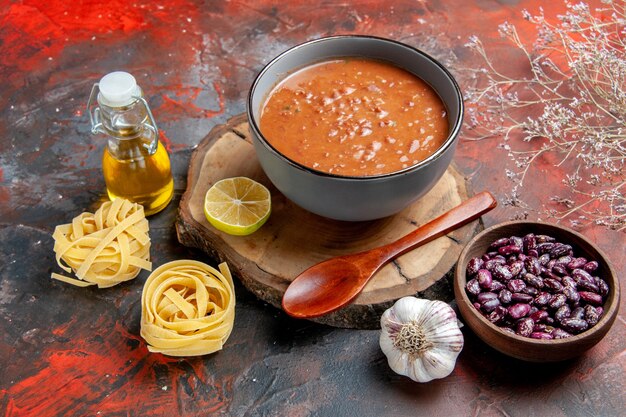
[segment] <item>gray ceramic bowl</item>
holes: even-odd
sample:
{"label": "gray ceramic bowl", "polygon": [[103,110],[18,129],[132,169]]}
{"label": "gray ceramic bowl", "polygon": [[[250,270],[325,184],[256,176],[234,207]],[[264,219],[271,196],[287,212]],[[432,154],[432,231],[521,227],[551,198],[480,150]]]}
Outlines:
{"label": "gray ceramic bowl", "polygon": [[[310,41],[292,48],[281,54],[264,67],[252,85],[247,102],[247,112],[253,141],[258,158],[263,169],[276,188],[298,205],[314,213],[338,220],[357,221],[377,219],[397,213],[418,199],[433,187],[446,170],[452,159],[462,122],[463,112],[463,100],[459,87],[450,73],[437,61],[423,52],[401,43],[387,39],[364,36],[336,36]],[[335,175],[309,168],[280,154],[263,136],[258,126],[263,105],[274,86],[293,71],[317,62],[334,58],[355,56],[387,61],[416,75],[430,85],[438,94],[446,106],[449,120],[449,136],[440,148],[431,156],[415,165],[394,173],[359,177]]]}

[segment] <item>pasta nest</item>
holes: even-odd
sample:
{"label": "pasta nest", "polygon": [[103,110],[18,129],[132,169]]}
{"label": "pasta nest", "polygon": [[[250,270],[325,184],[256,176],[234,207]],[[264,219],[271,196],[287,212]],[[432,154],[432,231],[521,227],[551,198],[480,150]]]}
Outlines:
{"label": "pasta nest", "polygon": [[145,339],[151,352],[158,352],[172,356],[194,356],[208,354],[222,349],[233,328],[235,312],[235,298],[233,281],[227,263],[220,264],[218,270],[201,262],[189,260],[179,260],[164,264],[151,273],[144,285],[142,296],[141,336]]}
{"label": "pasta nest", "polygon": [[76,279],[53,273],[53,278],[78,286],[96,285],[100,288],[110,287],[136,277],[142,269],[151,270],[150,251],[149,225],[142,206],[124,199],[118,199],[107,201],[94,213],[85,212],[74,218],[72,223],[57,226],[53,234],[56,259],[59,266],[69,273],[73,271],[78,279]]}

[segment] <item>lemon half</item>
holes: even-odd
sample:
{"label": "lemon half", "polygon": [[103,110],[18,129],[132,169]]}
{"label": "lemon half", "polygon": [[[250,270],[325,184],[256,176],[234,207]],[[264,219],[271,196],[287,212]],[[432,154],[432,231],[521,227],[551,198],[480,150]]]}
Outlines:
{"label": "lemon half", "polygon": [[215,183],[207,192],[205,196],[204,211],[207,220],[217,229],[228,234],[242,236],[251,234],[260,228],[270,216],[271,208],[271,198],[269,190],[261,184],[249,178],[243,177],[235,177],[221,180]]}

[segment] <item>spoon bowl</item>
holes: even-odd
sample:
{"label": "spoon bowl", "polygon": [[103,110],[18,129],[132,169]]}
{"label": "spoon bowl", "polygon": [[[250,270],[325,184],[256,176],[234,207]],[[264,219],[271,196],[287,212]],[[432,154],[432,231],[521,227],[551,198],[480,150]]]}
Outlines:
{"label": "spoon bowl", "polygon": [[[307,278],[294,281],[289,287],[289,296],[283,299],[283,307],[291,316],[299,318],[308,318],[310,313],[303,312],[302,306],[306,306],[306,311],[314,309],[322,314],[326,311],[334,311],[334,305],[329,307],[321,305],[325,300],[334,300],[336,296],[341,299],[347,299],[351,300],[357,296],[362,286],[363,275],[360,268],[347,257],[341,257],[318,263],[305,271]],[[330,274],[338,278],[330,281],[326,278]]]}
{"label": "spoon bowl", "polygon": [[496,206],[495,198],[489,192],[481,192],[428,223],[390,244],[362,252],[333,258],[314,265],[303,272],[289,285],[282,299],[282,307],[290,316],[298,318],[314,318],[333,312],[354,300],[377,271],[389,261],[406,252],[431,241],[451,231],[476,219]]}

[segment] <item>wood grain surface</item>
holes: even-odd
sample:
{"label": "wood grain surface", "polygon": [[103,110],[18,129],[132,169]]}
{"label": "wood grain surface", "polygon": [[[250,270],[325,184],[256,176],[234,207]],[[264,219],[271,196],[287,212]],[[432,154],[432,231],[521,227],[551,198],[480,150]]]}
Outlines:
{"label": "wood grain surface", "polygon": [[[245,115],[239,115],[212,130],[200,143],[191,158],[187,189],[181,200],[177,229],[179,241],[188,246],[197,247],[228,263],[244,285],[261,299],[279,308],[282,297],[289,283],[304,270],[317,263],[333,257],[359,252],[393,242],[467,199],[470,193],[463,177],[452,166],[427,195],[395,216],[368,222],[345,222],[327,219],[303,210],[285,197],[273,186],[260,167],[250,140]],[[463,246],[480,228],[477,220],[398,258],[380,269],[351,304],[330,314],[313,320],[338,327],[361,328],[378,328],[380,316],[394,301],[403,296],[428,292],[429,298],[450,300],[452,296],[449,285],[435,286],[439,281],[445,278],[454,265]],[[272,195],[272,213],[269,220],[260,230],[249,236],[232,236],[221,232],[210,226],[203,212],[204,195],[213,183],[221,179],[235,176],[245,176],[256,180],[268,187]]]}

